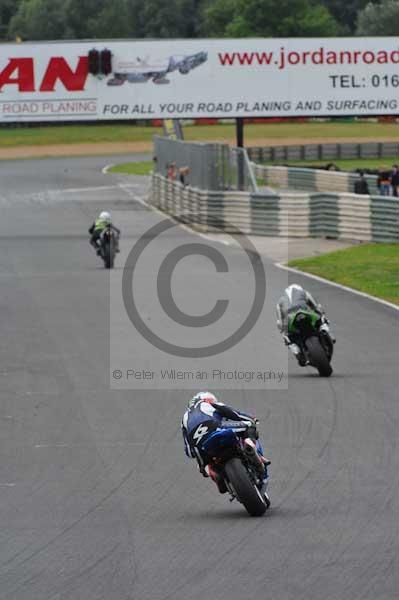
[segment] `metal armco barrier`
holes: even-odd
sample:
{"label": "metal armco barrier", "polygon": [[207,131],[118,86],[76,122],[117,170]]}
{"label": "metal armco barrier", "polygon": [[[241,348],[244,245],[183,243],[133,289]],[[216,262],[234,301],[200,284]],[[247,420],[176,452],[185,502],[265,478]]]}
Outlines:
{"label": "metal armco barrier", "polygon": [[357,195],[349,193],[336,194],[332,193],[306,193],[284,192],[273,195],[237,191],[215,192],[193,188],[174,181],[170,181],[158,174],[154,174],[152,180],[151,203],[165,212],[191,225],[201,231],[213,231],[217,222],[217,229],[229,232],[229,224],[247,234],[295,237],[325,237],[363,241],[399,242],[399,199],[389,197]]}
{"label": "metal armco barrier", "polygon": [[[280,188],[287,188],[297,190],[327,192],[346,192],[353,193],[356,180],[360,177],[355,173],[337,171],[309,169],[305,168],[268,166],[252,163],[254,171],[259,183]],[[378,194],[377,181],[377,176],[373,175],[365,175],[371,195]]]}
{"label": "metal armco barrier", "polygon": [[303,145],[252,147],[246,148],[251,161],[263,163],[265,162],[307,160],[325,160],[327,163],[334,160],[339,159],[376,158],[391,158],[399,155],[399,142],[376,142],[374,143],[328,143]]}

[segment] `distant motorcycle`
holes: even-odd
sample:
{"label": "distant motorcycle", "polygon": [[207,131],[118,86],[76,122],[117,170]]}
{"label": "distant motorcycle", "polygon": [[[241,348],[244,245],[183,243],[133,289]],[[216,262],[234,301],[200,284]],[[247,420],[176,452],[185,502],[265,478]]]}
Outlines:
{"label": "distant motorcycle", "polygon": [[108,225],[102,232],[100,236],[100,255],[104,262],[105,268],[110,269],[114,267],[114,262],[116,251],[117,245],[117,241],[116,232]]}
{"label": "distant motorcycle", "polygon": [[326,317],[310,309],[301,308],[289,315],[288,322],[288,328],[289,338],[299,347],[306,359],[308,364],[312,366],[318,370],[320,376],[324,377],[328,377],[332,374],[333,370],[330,363],[332,358],[333,352],[334,341],[331,335]]}
{"label": "distant motorcycle", "polygon": [[210,463],[213,468],[223,479],[233,502],[234,499],[243,504],[250,516],[262,516],[270,505],[270,501],[266,493],[267,481],[265,483],[265,468],[257,452],[255,444],[247,435],[247,429],[242,427],[229,427],[217,430],[204,441],[202,449],[208,456],[212,457]]}

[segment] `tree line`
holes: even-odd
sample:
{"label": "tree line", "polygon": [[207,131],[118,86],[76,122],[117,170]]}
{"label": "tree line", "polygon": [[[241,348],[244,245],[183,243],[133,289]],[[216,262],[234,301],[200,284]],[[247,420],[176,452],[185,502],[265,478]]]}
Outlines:
{"label": "tree line", "polygon": [[396,35],[399,28],[399,0],[288,0],[0,0],[0,35],[2,40],[49,40],[103,38],[185,38],[208,37],[302,37],[358,35]]}

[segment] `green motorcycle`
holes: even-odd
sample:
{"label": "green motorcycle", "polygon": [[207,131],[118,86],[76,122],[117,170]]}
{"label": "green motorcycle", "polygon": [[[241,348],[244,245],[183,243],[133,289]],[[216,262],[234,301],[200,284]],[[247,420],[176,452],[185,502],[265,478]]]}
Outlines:
{"label": "green motorcycle", "polygon": [[[288,335],[293,347],[293,351],[297,356],[298,361],[301,366],[310,365],[317,369],[321,377],[328,377],[332,374],[333,370],[330,363],[332,358],[335,339],[331,335],[326,317],[308,308],[300,308],[288,314]],[[295,352],[295,344],[299,351]]]}

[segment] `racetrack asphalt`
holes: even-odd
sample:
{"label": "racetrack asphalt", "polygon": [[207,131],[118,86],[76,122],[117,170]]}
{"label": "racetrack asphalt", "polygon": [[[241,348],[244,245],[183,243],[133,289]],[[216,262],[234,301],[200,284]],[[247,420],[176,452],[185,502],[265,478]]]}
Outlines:
{"label": "racetrack asphalt", "polygon": [[[7,161],[0,163],[0,307],[1,329],[0,360],[0,541],[0,600],[237,600],[243,598],[287,600],[322,600],[362,599],[394,600],[399,590],[399,419],[397,311],[299,275],[292,279],[307,287],[326,307],[337,337],[333,377],[324,380],[308,369],[301,369],[290,358],[288,389],[265,390],[242,388],[218,392],[221,399],[243,409],[256,411],[267,454],[272,458],[270,489],[272,507],[263,519],[249,518],[239,504],[229,504],[184,456],[179,423],[191,390],[111,390],[109,386],[109,277],[87,243],[87,228],[100,209],[127,211],[129,227],[123,227],[122,251],[116,262],[122,266],[127,247],[162,217],[134,199],[145,191],[133,183],[131,195],[117,185],[127,179],[101,173],[101,168],[116,159],[94,158]],[[267,308],[271,309],[289,276],[264,258],[269,284]],[[256,351],[267,363],[274,358],[279,337],[268,338],[258,333]],[[183,243],[198,237],[180,227],[175,230]],[[228,287],[237,296],[245,293],[238,279]],[[185,279],[192,283],[192,273],[182,260]],[[223,249],[235,261],[234,247]],[[178,292],[183,297],[191,292],[183,286]]]}

